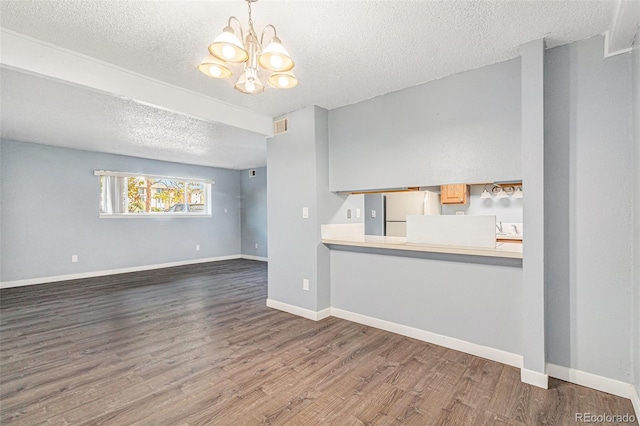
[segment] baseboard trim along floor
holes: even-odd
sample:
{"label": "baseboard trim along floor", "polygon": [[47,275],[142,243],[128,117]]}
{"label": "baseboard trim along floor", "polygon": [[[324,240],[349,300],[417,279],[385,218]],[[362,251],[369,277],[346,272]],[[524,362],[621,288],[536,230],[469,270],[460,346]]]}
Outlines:
{"label": "baseboard trim along floor", "polygon": [[[572,383],[615,395],[633,400],[637,397],[634,386],[628,383],[608,378],[579,370],[553,364],[547,363],[547,372],[549,376]],[[637,407],[634,402],[634,407],[636,408],[636,412],[640,414]]]}
{"label": "baseboard trim along floor", "polygon": [[519,355],[434,333],[408,326],[335,308],[328,308],[318,312],[302,308],[270,299],[265,303],[269,307],[316,321],[332,316],[413,338],[423,341],[474,355],[518,368],[522,366],[522,357]]}
{"label": "baseboard trim along floor", "polygon": [[525,383],[542,388],[543,389],[548,389],[549,376],[546,374],[531,370],[523,368],[521,368],[521,382]]}
{"label": "baseboard trim along floor", "polygon": [[[60,275],[19,280],[0,282],[0,288],[8,288],[47,283],[88,278],[127,273],[166,268],[194,264],[213,262],[235,259],[244,258],[244,255],[235,254],[237,255],[230,255],[214,257],[187,260],[157,264],[137,266],[124,268],[85,272],[81,273]],[[262,260],[260,259],[252,259],[255,260]]]}
{"label": "baseboard trim along floor", "polygon": [[335,308],[331,308],[331,315],[343,319],[366,325],[441,346],[467,353],[515,367],[520,368],[522,364],[522,357],[516,354],[450,337],[438,334],[408,326]]}
{"label": "baseboard trim along floor", "polygon": [[242,255],[240,257],[243,259],[245,259],[259,261],[268,262],[268,258],[266,257],[257,256],[251,255]]}
{"label": "baseboard trim along floor", "polygon": [[329,308],[325,309],[321,311],[315,311],[281,302],[270,299],[267,299],[266,304],[268,307],[289,313],[308,319],[315,321],[318,321],[331,316],[331,309]]}
{"label": "baseboard trim along floor", "polygon": [[547,375],[522,368],[522,356],[497,349],[484,346],[380,319],[336,308],[329,308],[316,312],[273,300],[267,299],[267,306],[276,309],[316,321],[332,316],[391,332],[477,356],[521,369],[521,378],[522,382],[547,389],[548,385],[548,378],[552,377],[614,395],[630,399],[634,407],[636,414],[640,416],[640,399],[634,386],[631,384],[578,370],[552,364],[547,364]]}
{"label": "baseboard trim along floor", "polygon": [[637,391],[635,387],[636,386],[630,385],[631,387],[631,398],[630,398],[634,408],[636,415],[636,419],[640,418],[640,396]]}

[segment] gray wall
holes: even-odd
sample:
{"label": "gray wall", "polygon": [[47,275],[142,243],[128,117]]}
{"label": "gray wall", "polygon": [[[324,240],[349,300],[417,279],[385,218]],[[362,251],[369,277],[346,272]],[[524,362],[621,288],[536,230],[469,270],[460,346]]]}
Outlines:
{"label": "gray wall", "polygon": [[635,46],[633,53],[633,116],[635,156],[635,181],[634,208],[634,257],[633,261],[634,267],[634,306],[633,310],[634,314],[633,323],[635,328],[634,341],[634,383],[636,388],[636,392],[640,397],[640,183],[640,143],[640,33],[636,33]]}
{"label": "gray wall", "polygon": [[3,178],[2,179],[3,174],[2,169],[3,171],[3,157],[2,140],[0,140],[0,282],[2,282],[3,272],[2,264],[3,254],[3,248],[4,244],[2,243],[4,240],[3,238],[2,225],[3,197],[4,199],[3,192],[3,188],[2,184]]}
{"label": "gray wall", "polygon": [[[268,239],[269,252],[268,293],[269,299],[316,311],[330,307],[329,266],[329,249],[321,244],[320,225],[331,221],[337,214],[346,197],[330,193],[328,187],[328,170],[327,111],[317,107],[307,107],[289,114],[289,131],[268,139],[267,143]],[[310,291],[303,290],[302,281],[305,277],[310,280]],[[302,207],[309,207],[309,219],[302,219]]]}
{"label": "gray wall", "polygon": [[266,167],[256,169],[256,176],[251,177],[248,170],[244,170],[240,172],[242,204],[241,205],[241,236],[242,254],[261,257],[267,257],[267,174]]}
{"label": "gray wall", "polygon": [[438,185],[443,183],[488,182],[521,179],[521,113],[520,61],[519,58],[458,74],[329,111],[330,169],[330,188],[334,191]]}
{"label": "gray wall", "polygon": [[545,218],[546,338],[548,362],[631,383],[632,276],[633,260],[632,212],[634,187],[634,148],[631,125],[632,101],[631,54],[623,54],[603,60],[603,41],[600,36],[547,51],[545,65]]}
{"label": "gray wall", "polygon": [[521,355],[522,338],[521,301],[521,286],[522,274],[521,261],[515,260],[476,258],[463,256],[441,255],[406,257],[363,252],[336,250],[331,251],[331,295],[333,307],[459,339]]}
{"label": "gray wall", "polygon": [[[204,167],[10,141],[2,141],[0,145],[1,157],[1,187],[2,281],[8,281],[123,268],[229,255],[240,254],[240,180],[237,171]],[[99,177],[93,175],[93,170],[106,170],[186,177],[208,178],[217,181],[212,187],[212,218],[155,218],[99,219]],[[79,256],[79,263],[70,263],[73,253]],[[200,251],[195,250],[196,243],[202,247]]]}
{"label": "gray wall", "polygon": [[522,298],[527,302],[522,305],[523,330],[523,369],[534,371],[546,375],[544,291],[544,269],[545,265],[544,246],[544,221],[545,217],[544,190],[544,99],[545,45],[543,39],[528,42],[521,47],[522,95],[522,170],[523,184],[528,190],[527,197],[523,199],[523,222],[526,223],[527,231],[523,238]]}
{"label": "gray wall", "polygon": [[[330,249],[321,242],[321,224],[331,223],[334,218],[340,214],[341,210],[345,206],[348,196],[344,194],[337,194],[330,192],[329,185],[329,125],[328,110],[318,107],[314,107],[315,154],[316,160],[315,176],[316,204],[318,212],[316,228],[316,256],[317,274],[316,278],[318,288],[316,309],[319,311],[331,307]],[[353,219],[353,221],[363,221],[361,219]],[[352,219],[356,212],[352,211]]]}
{"label": "gray wall", "polygon": [[[363,214],[364,210],[364,194],[333,194],[334,196],[338,196],[341,204],[333,216],[328,223],[336,224],[361,223],[365,222]],[[358,208],[361,212],[361,216],[358,218],[356,214]],[[351,210],[351,217],[349,218],[348,211]],[[335,210],[335,207],[331,208]]]}

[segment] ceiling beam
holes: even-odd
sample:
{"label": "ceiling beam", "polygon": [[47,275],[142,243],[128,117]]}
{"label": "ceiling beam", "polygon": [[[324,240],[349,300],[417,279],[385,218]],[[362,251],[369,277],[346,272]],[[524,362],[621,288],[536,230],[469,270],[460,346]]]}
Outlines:
{"label": "ceiling beam", "polygon": [[619,0],[610,30],[605,33],[605,58],[630,51],[632,47],[640,22],[640,1],[634,0]]}
{"label": "ceiling beam", "polygon": [[125,69],[15,32],[0,28],[0,38],[2,46],[0,50],[0,65],[6,68],[62,81],[132,100],[155,107],[207,121],[219,123],[243,129],[267,136],[272,135],[272,117],[250,111]]}

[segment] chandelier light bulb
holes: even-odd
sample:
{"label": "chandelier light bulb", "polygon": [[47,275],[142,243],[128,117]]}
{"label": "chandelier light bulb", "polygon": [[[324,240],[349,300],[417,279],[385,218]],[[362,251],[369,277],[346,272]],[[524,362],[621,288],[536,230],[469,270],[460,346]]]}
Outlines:
{"label": "chandelier light bulb", "polygon": [[226,45],[222,47],[222,53],[226,60],[231,59],[234,57],[235,53],[235,51],[233,47],[228,45]]}
{"label": "chandelier light bulb", "polygon": [[247,68],[245,72],[241,76],[238,81],[235,85],[234,88],[240,92],[246,94],[256,94],[264,92],[264,86],[258,77],[254,73],[254,69]]}
{"label": "chandelier light bulb", "polygon": [[280,76],[278,79],[278,84],[282,87],[287,87],[289,83],[289,78],[286,76]]}
{"label": "chandelier light bulb", "polygon": [[277,55],[274,55],[270,57],[269,61],[271,65],[274,69],[277,69],[283,66],[283,60],[281,56]]}
{"label": "chandelier light bulb", "polygon": [[222,72],[220,68],[217,66],[211,66],[209,70],[210,75],[217,78],[221,76]]}

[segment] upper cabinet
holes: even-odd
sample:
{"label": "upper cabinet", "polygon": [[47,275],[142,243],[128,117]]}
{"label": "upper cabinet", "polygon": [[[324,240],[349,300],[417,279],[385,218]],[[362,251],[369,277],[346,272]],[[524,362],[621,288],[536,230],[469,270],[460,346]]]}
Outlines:
{"label": "upper cabinet", "polygon": [[465,184],[451,184],[447,185],[441,185],[441,204],[467,204],[469,199],[469,186]]}

